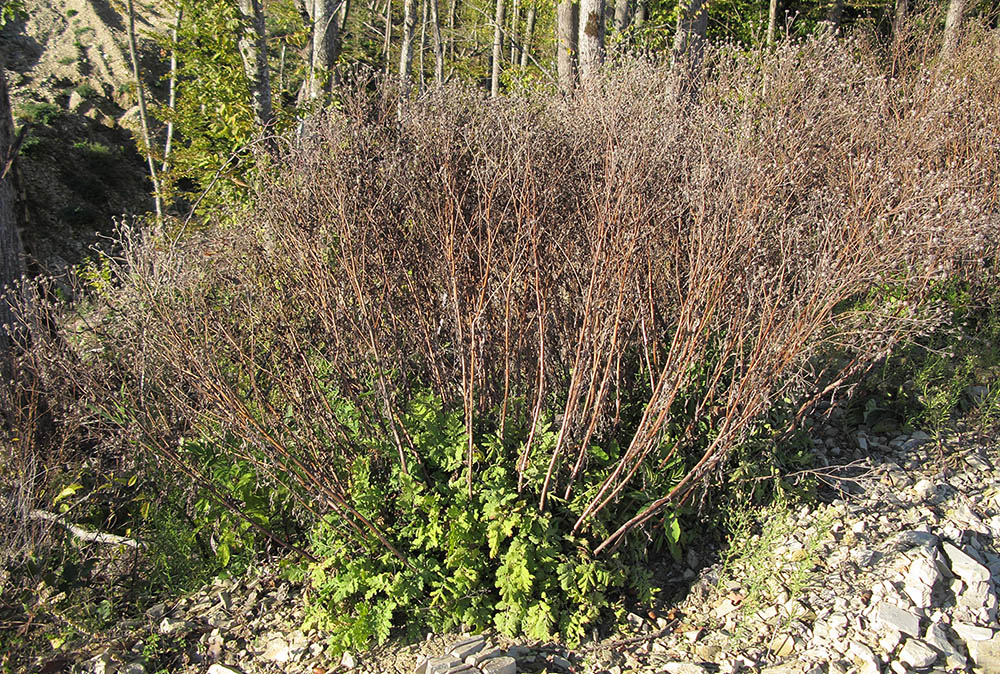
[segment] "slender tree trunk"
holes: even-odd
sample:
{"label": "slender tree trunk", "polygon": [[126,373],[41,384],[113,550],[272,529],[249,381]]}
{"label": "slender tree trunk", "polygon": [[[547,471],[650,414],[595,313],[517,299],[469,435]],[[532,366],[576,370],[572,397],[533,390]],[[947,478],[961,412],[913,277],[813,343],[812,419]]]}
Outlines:
{"label": "slender tree trunk", "polygon": [[416,18],[414,4],[415,0],[404,0],[404,15],[402,29],[400,61],[399,62],[399,74],[400,80],[405,90],[408,90],[411,79],[411,72],[413,56],[413,41]]}
{"label": "slender tree trunk", "polygon": [[127,0],[127,33],[133,76],[137,94],[141,129],[150,178],[152,183],[157,232],[162,228],[162,198],[158,173],[152,153],[152,144],[149,129],[144,86],[139,71],[138,52],[135,31],[135,16],[133,0]]}
{"label": "slender tree trunk", "polygon": [[614,31],[616,35],[621,35],[628,27],[630,19],[630,0],[616,0],[614,7]]}
{"label": "slender tree trunk", "polygon": [[422,17],[418,52],[419,58],[419,88],[422,92],[426,88],[425,75],[425,54],[427,41],[426,38],[426,30],[428,21],[429,7],[428,8],[429,0],[422,0],[421,7]]}
{"label": "slender tree trunk", "polygon": [[332,89],[335,82],[335,69],[340,50],[340,18],[338,0],[306,0],[306,6],[311,24],[311,60],[308,81],[308,96],[311,101],[323,100]]}
{"label": "slender tree trunk", "polygon": [[499,93],[501,62],[503,54],[503,31],[505,8],[505,0],[496,0],[494,20],[494,35],[492,55],[491,74],[491,96],[496,97]]}
{"label": "slender tree trunk", "polygon": [[[238,0],[238,6],[246,24],[240,31],[239,40],[239,47],[251,95],[253,112],[257,124],[265,134],[270,130],[274,119],[271,94],[270,75],[267,57],[266,28],[262,0]],[[267,142],[269,149],[273,149],[273,142]]]}
{"label": "slender tree trunk", "polygon": [[529,6],[525,26],[524,35],[521,47],[521,53],[520,66],[525,69],[528,65],[536,19],[536,6],[533,0]]}
{"label": "slender tree trunk", "polygon": [[634,23],[637,28],[641,28],[645,23],[647,19],[648,9],[647,0],[637,0],[636,7],[635,18]]}
{"label": "slender tree trunk", "polygon": [[[0,62],[0,377],[3,381],[2,388],[11,377],[15,344],[22,341],[17,319],[14,310],[18,304],[17,297],[18,285],[25,272],[23,250],[20,238],[16,202],[18,192],[15,185],[15,163],[18,150],[18,143],[15,137],[4,63]],[[10,402],[5,400],[0,406],[0,414],[12,413],[13,410],[2,409]]]}
{"label": "slender tree trunk", "polygon": [[769,5],[768,20],[767,35],[766,37],[768,46],[775,44],[776,39],[777,17],[779,6],[779,0],[770,0]]}
{"label": "slender tree trunk", "polygon": [[967,0],[950,0],[945,26],[943,43],[941,53],[941,58],[942,62],[946,62],[951,59],[957,46],[962,24],[966,10]]}
{"label": "slender tree trunk", "polygon": [[517,37],[520,18],[520,7],[519,0],[513,0],[513,5],[508,34],[510,43],[510,64],[517,65],[520,60],[519,46]]}
{"label": "slender tree trunk", "polygon": [[390,52],[392,33],[392,0],[386,0],[384,21],[385,19],[385,27],[383,39],[383,51],[385,75],[388,77],[391,69]]}
{"label": "slender tree trunk", "polygon": [[581,0],[580,5],[579,34],[578,40],[579,50],[579,69],[581,83],[586,83],[599,71],[604,59],[605,25],[605,0]]}
{"label": "slender tree trunk", "polygon": [[450,59],[455,59],[455,31],[457,26],[458,0],[451,0],[449,7],[448,20],[448,47],[447,52]]}
{"label": "slender tree trunk", "polygon": [[826,21],[828,29],[831,33],[835,34],[839,31],[842,18],[844,4],[844,0],[832,0],[827,14]]}
{"label": "slender tree trunk", "polygon": [[346,33],[351,4],[349,0],[342,0],[340,8],[339,27],[339,33],[341,37]]}
{"label": "slender tree trunk", "polygon": [[441,86],[443,82],[444,57],[442,37],[438,12],[438,0],[427,0],[430,5],[431,21],[433,36],[433,45],[435,61],[434,78],[436,86]]}
{"label": "slender tree trunk", "polygon": [[674,41],[672,57],[674,64],[681,64],[692,71],[697,69],[700,65],[704,50],[704,42],[707,31],[707,12],[705,6],[705,0],[686,0],[685,5],[678,19],[678,25]]}
{"label": "slender tree trunk", "polygon": [[578,5],[570,0],[559,0],[557,7],[557,68],[559,88],[566,93],[575,87],[576,81],[577,28],[578,18]]}
{"label": "slender tree trunk", "polygon": [[892,26],[893,40],[898,39],[907,16],[908,12],[908,0],[896,0],[895,7],[894,18]]}
{"label": "slender tree trunk", "polygon": [[[176,100],[177,66],[177,52],[178,34],[183,15],[183,6],[178,4],[174,25],[171,32],[172,46],[169,66],[168,107],[172,114],[175,108]],[[161,166],[161,173],[166,172],[169,166],[169,160],[172,149],[172,142],[174,126],[171,114],[171,119],[167,121],[163,160]]]}

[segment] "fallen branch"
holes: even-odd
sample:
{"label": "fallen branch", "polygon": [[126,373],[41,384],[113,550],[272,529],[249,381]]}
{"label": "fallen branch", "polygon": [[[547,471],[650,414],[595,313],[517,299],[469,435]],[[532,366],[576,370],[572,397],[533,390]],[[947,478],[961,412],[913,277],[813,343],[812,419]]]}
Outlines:
{"label": "fallen branch", "polygon": [[142,545],[133,539],[103,532],[90,532],[77,525],[67,522],[58,515],[47,511],[35,509],[29,513],[29,519],[53,522],[63,527],[75,537],[81,540],[103,544],[122,545],[137,548]]}

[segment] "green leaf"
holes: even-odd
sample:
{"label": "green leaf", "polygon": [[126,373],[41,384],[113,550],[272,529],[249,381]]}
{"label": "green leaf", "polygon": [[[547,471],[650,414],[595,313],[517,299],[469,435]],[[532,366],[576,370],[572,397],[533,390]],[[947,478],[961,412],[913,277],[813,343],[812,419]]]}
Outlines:
{"label": "green leaf", "polygon": [[63,499],[71,496],[84,487],[82,484],[74,483],[63,488],[55,498],[52,503],[54,505],[58,504]]}
{"label": "green leaf", "polygon": [[230,561],[231,554],[229,546],[225,543],[220,543],[217,547],[217,556],[222,567],[227,567]]}

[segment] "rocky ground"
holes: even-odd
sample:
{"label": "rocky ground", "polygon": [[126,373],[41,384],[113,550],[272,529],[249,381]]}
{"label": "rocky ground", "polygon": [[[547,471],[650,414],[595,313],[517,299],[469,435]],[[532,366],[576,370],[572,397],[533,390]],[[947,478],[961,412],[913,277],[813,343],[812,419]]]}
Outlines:
{"label": "rocky ground", "polygon": [[[798,674],[1000,671],[997,582],[1000,577],[1000,473],[997,443],[968,440],[956,432],[937,441],[922,432],[887,438],[859,430],[846,436],[833,430],[813,441],[822,466],[812,472],[828,487],[827,497],[813,505],[774,507],[724,551],[690,551],[669,582],[680,591],[678,598],[627,613],[613,636],[570,649],[554,644],[514,642],[496,635],[430,635],[415,644],[395,640],[369,653],[327,654],[323,634],[299,629],[303,617],[302,586],[283,580],[270,568],[240,581],[220,580],[175,604],[150,607],[145,620],[124,626],[123,636],[74,657],[73,670],[100,673],[140,674],[157,669],[221,674],[266,672],[452,674],[513,674],[517,672],[577,672],[589,674],[692,674],[739,671]],[[719,561],[707,567],[698,563],[710,554]]]}

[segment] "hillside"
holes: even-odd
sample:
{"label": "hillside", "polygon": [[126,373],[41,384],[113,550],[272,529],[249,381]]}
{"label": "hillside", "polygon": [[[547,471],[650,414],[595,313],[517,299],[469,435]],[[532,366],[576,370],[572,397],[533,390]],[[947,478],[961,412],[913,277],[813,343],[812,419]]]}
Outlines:
{"label": "hillside", "polygon": [[[32,125],[21,151],[22,178],[29,219],[23,235],[33,272],[60,273],[91,255],[93,246],[107,247],[115,219],[146,212],[151,205],[144,165],[135,148],[133,136],[137,111],[122,16],[112,5],[101,0],[56,0],[30,4],[28,16],[5,27],[0,36],[0,54],[6,63],[16,123]],[[143,10],[143,16],[158,18],[152,6]],[[153,66],[157,60],[149,58],[143,65]]]}

